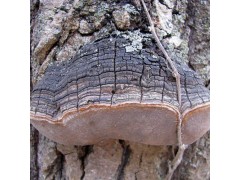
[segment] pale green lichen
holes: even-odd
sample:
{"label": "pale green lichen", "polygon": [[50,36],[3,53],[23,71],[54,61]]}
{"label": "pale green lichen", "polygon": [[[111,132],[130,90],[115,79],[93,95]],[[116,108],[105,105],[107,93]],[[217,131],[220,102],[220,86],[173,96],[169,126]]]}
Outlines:
{"label": "pale green lichen", "polygon": [[127,12],[135,15],[139,14],[139,12],[137,11],[133,5],[127,4],[123,6],[123,9],[127,11]]}
{"label": "pale green lichen", "polygon": [[129,52],[141,50],[143,46],[142,43],[143,36],[140,32],[140,30],[137,30],[132,32],[128,31],[127,33],[129,34],[123,34],[123,37],[130,40],[131,42],[131,44],[126,46],[125,48],[127,53],[128,52]]}

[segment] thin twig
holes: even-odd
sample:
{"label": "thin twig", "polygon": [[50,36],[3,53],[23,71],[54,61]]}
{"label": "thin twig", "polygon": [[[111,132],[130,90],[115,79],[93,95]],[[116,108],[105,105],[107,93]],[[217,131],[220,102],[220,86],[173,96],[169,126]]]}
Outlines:
{"label": "thin twig", "polygon": [[168,62],[170,66],[172,71],[173,71],[173,75],[176,79],[177,87],[178,100],[180,108],[181,108],[181,95],[180,80],[180,76],[173,62],[164,48],[157,35],[155,29],[154,24],[149,13],[145,3],[143,0],[141,0],[143,6],[149,22],[150,26],[149,28],[153,35],[155,40],[157,43],[158,48],[162,51]]}
{"label": "thin twig", "polygon": [[141,0],[143,7],[148,19],[150,26],[150,30],[152,33],[159,49],[162,51],[172,71],[172,73],[176,80],[177,90],[177,95],[179,106],[178,124],[177,129],[177,135],[178,147],[178,151],[176,155],[169,166],[169,170],[167,175],[165,179],[168,180],[170,180],[174,172],[182,160],[183,154],[187,146],[182,143],[182,128],[181,130],[182,124],[182,113],[181,106],[182,108],[181,94],[180,75],[178,72],[178,71],[173,62],[164,48],[159,39],[156,33],[155,29],[154,24],[149,13],[145,3],[144,0]]}
{"label": "thin twig", "polygon": [[179,118],[178,118],[179,120],[177,132],[178,146],[178,150],[176,155],[172,161],[169,165],[168,169],[168,173],[166,177],[165,176],[165,180],[171,180],[172,176],[174,172],[181,162],[183,157],[184,152],[187,147],[187,145],[183,144],[182,141],[181,127],[182,117],[180,113],[179,114]]}

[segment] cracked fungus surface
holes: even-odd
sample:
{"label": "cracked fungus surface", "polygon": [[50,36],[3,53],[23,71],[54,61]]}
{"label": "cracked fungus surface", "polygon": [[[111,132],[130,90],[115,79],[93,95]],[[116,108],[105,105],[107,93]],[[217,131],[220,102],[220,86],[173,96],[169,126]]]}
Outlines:
{"label": "cracked fungus surface", "polygon": [[[110,120],[104,123],[108,123],[112,120],[102,115],[106,112],[106,116],[112,113],[112,119],[124,122],[129,124],[122,124],[120,127],[128,126],[134,120],[134,112],[141,115],[136,121],[143,118],[145,123],[150,122],[155,126],[154,123],[161,116],[166,119],[172,118],[173,136],[176,123],[175,117],[178,110],[178,103],[176,91],[176,82],[167,66],[164,58],[160,55],[149,49],[144,49],[127,53],[126,48],[131,42],[123,38],[106,38],[84,46],[74,58],[66,62],[59,62],[49,66],[42,80],[34,87],[31,98],[31,120],[37,120],[41,119],[53,122],[59,122],[63,123],[64,119],[78,119],[82,117],[78,113],[87,109],[92,112],[84,118],[97,119],[90,114],[98,114],[102,108],[102,113],[98,116],[100,122],[102,117]],[[209,103],[209,90],[205,88],[200,77],[186,65],[176,63],[176,66],[181,76],[182,102],[182,113],[204,104]],[[174,113],[168,117],[160,113],[155,112],[156,108],[166,114],[168,109]],[[115,132],[116,138],[122,138],[121,132]],[[93,127],[94,119],[88,126],[96,128],[96,123]],[[155,133],[152,126],[148,133]],[[105,126],[119,127],[115,124],[110,125]],[[65,115],[71,112],[76,115]],[[125,117],[124,114],[129,114],[129,118]],[[165,125],[160,123],[159,127]],[[152,122],[151,119],[157,119]],[[138,136],[144,136],[144,133]],[[138,124],[142,124],[139,120]],[[143,129],[138,130],[143,132]],[[145,141],[141,139],[139,141]]]}

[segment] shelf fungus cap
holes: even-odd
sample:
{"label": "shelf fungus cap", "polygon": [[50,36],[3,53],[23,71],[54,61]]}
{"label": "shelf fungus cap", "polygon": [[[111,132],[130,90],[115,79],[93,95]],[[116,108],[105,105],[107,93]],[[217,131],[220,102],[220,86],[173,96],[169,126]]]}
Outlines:
{"label": "shelf fungus cap", "polygon": [[176,85],[175,80],[167,67],[164,59],[158,54],[146,49],[132,52],[126,52],[126,48],[131,42],[123,38],[105,39],[84,46],[74,58],[67,62],[60,62],[49,66],[44,76],[33,89],[31,97],[31,123],[35,127],[45,136],[59,143],[67,145],[87,145],[94,144],[106,139],[122,139],[152,145],[172,145],[177,143],[176,129],[178,122],[178,116],[182,115],[183,119],[182,130],[183,144],[190,144],[194,142],[206,133],[209,129],[210,100],[209,95],[209,90],[205,88],[200,77],[186,65],[176,63],[177,68],[181,76],[182,102],[181,108],[179,108],[176,91]]}

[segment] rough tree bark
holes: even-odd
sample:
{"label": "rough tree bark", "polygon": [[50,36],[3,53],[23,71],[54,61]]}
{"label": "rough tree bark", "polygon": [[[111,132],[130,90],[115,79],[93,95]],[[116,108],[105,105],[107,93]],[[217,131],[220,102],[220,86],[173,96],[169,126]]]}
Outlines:
{"label": "rough tree bark", "polygon": [[[84,45],[110,33],[125,33],[128,38],[133,38],[138,46],[144,46],[141,37],[152,37],[147,27],[148,22],[141,6],[138,0],[104,0],[55,0],[51,1],[45,0],[31,0],[31,88],[42,77],[47,66],[53,61],[65,61],[71,58],[77,53],[78,49]],[[168,164],[168,160],[173,159],[174,149],[170,146],[152,146],[120,140],[111,140],[94,145],[81,147],[82,146],[65,146],[54,142],[39,134],[37,130],[31,126],[31,179],[115,179],[119,180],[124,179],[138,179],[142,180],[149,179],[163,179],[167,172]],[[200,74],[204,80],[208,88],[210,83],[209,77],[209,0],[184,0],[180,1],[176,0],[145,0],[149,9],[151,15],[157,28],[157,32],[164,46],[173,60],[179,60],[183,63],[187,63],[192,68]],[[209,132],[206,135],[188,147],[186,151],[182,162],[174,174],[173,179],[209,179],[209,147],[210,149]]]}

